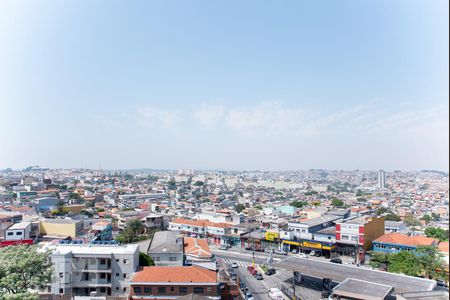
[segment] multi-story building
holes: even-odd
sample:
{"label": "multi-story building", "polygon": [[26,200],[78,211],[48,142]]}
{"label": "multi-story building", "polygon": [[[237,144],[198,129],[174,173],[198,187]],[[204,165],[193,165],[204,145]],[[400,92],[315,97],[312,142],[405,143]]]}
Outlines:
{"label": "multi-story building", "polygon": [[154,267],[144,267],[143,270],[135,273],[131,281],[130,299],[172,299],[193,294],[211,299],[221,299],[219,283],[217,279],[217,272],[196,266],[164,267],[152,266]]}
{"label": "multi-story building", "polygon": [[169,222],[169,230],[174,230],[179,231],[192,237],[208,238],[209,241],[215,244],[220,244],[224,242],[223,235],[231,233],[231,224],[225,223],[217,223],[205,220],[191,220],[179,218],[173,220]]}
{"label": "multi-story building", "polygon": [[50,290],[52,294],[61,294],[73,296],[123,296],[128,294],[130,282],[133,274],[137,269],[139,262],[139,256],[138,245],[132,244],[123,246],[111,245],[67,244],[61,244],[56,246],[55,250],[51,256],[51,260],[53,264],[55,276],[50,286]]}
{"label": "multi-story building", "polygon": [[397,253],[401,251],[414,251],[420,246],[437,246],[439,242],[435,239],[429,237],[423,236],[409,236],[399,233],[389,233],[381,236],[373,241],[373,251],[379,252],[390,253]]}
{"label": "multi-story building", "polygon": [[348,253],[355,253],[356,248],[366,251],[370,250],[372,247],[372,241],[383,235],[385,230],[384,223],[384,216],[363,216],[358,218],[337,222],[336,223],[336,239],[338,252]]}
{"label": "multi-story building", "polygon": [[384,171],[383,170],[379,170],[378,175],[378,188],[381,189],[385,189],[386,187],[386,176]]}

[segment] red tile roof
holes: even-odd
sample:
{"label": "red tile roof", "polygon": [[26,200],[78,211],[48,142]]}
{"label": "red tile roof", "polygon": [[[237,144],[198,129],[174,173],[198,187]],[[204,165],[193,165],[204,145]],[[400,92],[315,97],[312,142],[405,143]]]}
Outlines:
{"label": "red tile roof", "polygon": [[448,254],[449,252],[449,243],[448,241],[446,242],[440,242],[438,246],[440,252],[443,252]]}
{"label": "red tile roof", "polygon": [[169,266],[152,266],[150,267],[144,267],[142,271],[136,272],[131,280],[131,284],[136,283],[217,283],[217,273],[213,271],[203,268],[195,266],[179,266],[175,267]]}
{"label": "red tile roof", "polygon": [[208,243],[206,239],[194,238],[188,237],[184,237],[184,253],[186,254],[195,256],[203,258],[209,258],[213,255],[208,245]]}
{"label": "red tile roof", "polygon": [[397,233],[388,233],[376,239],[374,242],[390,244],[394,244],[412,246],[438,245],[437,244],[437,240],[435,239],[424,236],[408,236],[403,234]]}

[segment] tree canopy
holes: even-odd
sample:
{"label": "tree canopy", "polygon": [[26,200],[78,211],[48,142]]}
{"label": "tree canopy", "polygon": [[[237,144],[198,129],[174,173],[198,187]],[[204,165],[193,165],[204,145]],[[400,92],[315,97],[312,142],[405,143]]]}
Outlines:
{"label": "tree canopy", "polygon": [[245,205],[241,204],[239,204],[236,206],[236,210],[239,214],[241,212],[246,208]]}
{"label": "tree canopy", "polygon": [[438,241],[448,241],[449,239],[449,231],[448,229],[446,230],[439,228],[433,227],[429,226],[431,227],[427,227],[424,232],[427,237],[432,237],[438,239],[440,240]]}
{"label": "tree canopy", "polygon": [[147,254],[143,252],[139,252],[139,266],[154,266],[155,264],[152,258],[152,257]]}
{"label": "tree canopy", "polygon": [[344,206],[344,202],[342,200],[335,198],[333,199],[332,200],[331,205],[335,207],[340,207]]}
{"label": "tree canopy", "polygon": [[401,218],[399,216],[392,213],[390,213],[385,216],[385,221],[397,221],[397,222],[401,221]]}
{"label": "tree canopy", "polygon": [[144,233],[145,227],[140,220],[132,220],[128,222],[127,222],[126,226],[122,233],[116,236],[116,240],[121,243],[131,243],[143,240],[149,238],[146,236],[142,236],[143,231]]}
{"label": "tree canopy", "polygon": [[[0,248],[0,294],[22,294],[27,293],[28,289],[37,288],[41,288],[42,287],[51,281],[52,273],[52,266],[50,261],[48,258],[49,253],[41,252],[37,252],[37,246],[33,245],[19,245]],[[19,299],[26,299],[25,296]],[[2,298],[8,299],[8,297],[6,296]]]}
{"label": "tree canopy", "polygon": [[405,224],[409,225],[407,226],[412,226],[412,227],[416,226],[420,226],[421,224],[419,220],[413,216],[411,215],[407,216],[404,219]]}
{"label": "tree canopy", "polygon": [[301,208],[307,205],[308,205],[308,203],[304,201],[299,201],[298,200],[291,202],[290,205],[297,208]]}

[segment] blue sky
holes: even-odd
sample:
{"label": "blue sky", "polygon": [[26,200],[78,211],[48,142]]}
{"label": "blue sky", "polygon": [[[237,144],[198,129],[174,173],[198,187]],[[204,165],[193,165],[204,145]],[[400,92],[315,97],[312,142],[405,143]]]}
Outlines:
{"label": "blue sky", "polygon": [[432,169],[448,170],[449,157],[448,106],[449,59],[448,1],[354,1],[0,1],[0,168],[33,165],[53,167],[151,168],[236,169],[290,170],[315,168],[338,169],[399,169],[403,170]]}

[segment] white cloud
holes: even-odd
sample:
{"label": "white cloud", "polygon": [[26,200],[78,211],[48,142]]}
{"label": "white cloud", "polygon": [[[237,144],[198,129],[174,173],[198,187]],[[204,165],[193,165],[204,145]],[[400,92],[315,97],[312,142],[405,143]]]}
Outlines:
{"label": "white cloud", "polygon": [[166,129],[176,129],[181,120],[177,111],[172,111],[166,110],[156,107],[148,106],[144,106],[146,107],[141,107],[137,109],[138,120],[141,125],[148,128],[156,128],[158,127]]}
{"label": "white cloud", "polygon": [[201,126],[207,129],[211,129],[216,126],[219,122],[221,122],[225,114],[226,109],[224,105],[201,104],[203,105],[193,108],[193,117],[199,122]]}
{"label": "white cloud", "polygon": [[231,108],[226,115],[226,123],[228,127],[244,135],[253,135],[257,134],[272,135],[281,135],[285,134],[289,135],[297,132],[302,129],[302,125],[307,119],[306,113],[302,109],[296,108],[283,107],[279,102],[271,102],[269,103],[264,103],[251,107],[239,107]]}

